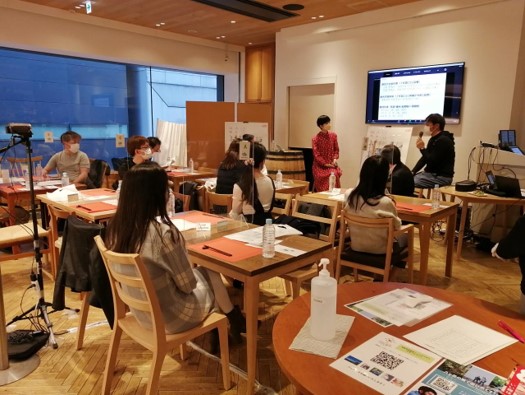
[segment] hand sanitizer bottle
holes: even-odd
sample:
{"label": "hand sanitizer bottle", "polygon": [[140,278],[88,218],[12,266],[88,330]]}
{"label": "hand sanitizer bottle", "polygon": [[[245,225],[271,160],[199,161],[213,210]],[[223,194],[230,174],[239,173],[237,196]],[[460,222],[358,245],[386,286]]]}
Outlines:
{"label": "hand sanitizer bottle", "polygon": [[193,159],[190,158],[189,163],[189,169],[190,173],[193,173],[194,171],[194,164]]}
{"label": "hand sanitizer bottle", "polygon": [[42,167],[41,163],[38,163],[36,167],[36,168],[35,172],[37,177],[42,177],[43,168]]}
{"label": "hand sanitizer bottle", "polygon": [[281,170],[279,169],[276,175],[276,188],[278,189],[282,188],[283,184],[283,176]]}
{"label": "hand sanitizer bottle", "polygon": [[329,177],[329,192],[333,192],[334,187],[335,189],[336,183],[336,177],[334,171],[332,171]]}
{"label": "hand sanitizer bottle", "polygon": [[328,258],[322,258],[318,266],[323,266],[318,276],[313,278],[311,282],[311,305],[310,328],[310,332],[313,337],[319,340],[326,341],[330,340],[335,336],[336,328],[336,312],[337,290],[337,282],[330,274],[326,267],[329,263]]}

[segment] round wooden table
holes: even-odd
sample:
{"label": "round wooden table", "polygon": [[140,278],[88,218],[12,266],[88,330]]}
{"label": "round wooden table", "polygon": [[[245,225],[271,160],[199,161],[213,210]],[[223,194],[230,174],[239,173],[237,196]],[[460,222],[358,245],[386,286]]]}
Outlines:
{"label": "round wooden table", "polygon": [[[453,315],[459,315],[506,334],[508,334],[496,324],[499,320],[503,320],[519,333],[525,336],[525,320],[522,315],[491,303],[459,293],[418,285],[395,283],[382,283],[362,282],[338,285],[337,313],[356,317],[339,354],[340,357],[380,332],[385,332],[401,338],[406,334],[422,328]],[[290,345],[310,315],[310,292],[293,301],[280,312],[274,324],[272,337],[275,355],[281,369],[301,394],[374,394],[379,393],[329,366],[334,360],[329,358],[288,349]],[[408,288],[451,303],[451,307],[411,327],[404,326],[400,327],[394,326],[384,328],[352,311],[343,305],[387,292],[399,288]],[[525,345],[518,342],[474,363],[475,365],[505,377],[509,374],[517,363],[525,361]]]}

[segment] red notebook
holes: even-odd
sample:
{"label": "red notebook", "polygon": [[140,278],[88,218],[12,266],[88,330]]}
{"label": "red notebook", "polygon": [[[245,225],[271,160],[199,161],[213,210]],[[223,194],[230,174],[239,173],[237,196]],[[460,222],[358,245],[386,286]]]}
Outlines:
{"label": "red notebook", "polygon": [[221,237],[221,238],[216,239],[201,243],[191,245],[187,247],[188,249],[201,252],[212,257],[220,259],[229,262],[236,262],[262,254],[262,249],[260,248],[249,246],[242,242]]}
{"label": "red notebook", "polygon": [[84,211],[91,213],[99,212],[116,210],[117,206],[115,205],[103,202],[94,202],[90,203],[86,203],[79,205],[75,207],[78,208]]}
{"label": "red notebook", "polygon": [[414,204],[406,203],[396,202],[396,208],[398,211],[415,212],[422,212],[426,211],[431,210],[431,206],[424,205],[418,204]]}

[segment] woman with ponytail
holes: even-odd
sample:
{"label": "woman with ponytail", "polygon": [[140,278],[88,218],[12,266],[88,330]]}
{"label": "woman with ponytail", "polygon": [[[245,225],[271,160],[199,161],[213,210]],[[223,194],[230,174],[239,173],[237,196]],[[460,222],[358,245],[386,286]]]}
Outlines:
{"label": "woman with ponytail", "polygon": [[246,168],[241,176],[239,182],[234,185],[232,209],[230,213],[231,218],[239,220],[243,218],[248,222],[259,225],[264,225],[266,218],[271,218],[271,211],[273,207],[275,192],[275,187],[272,179],[261,172],[264,166],[267,153],[266,148],[261,144],[256,142],[251,144],[251,150],[253,159],[247,162]]}

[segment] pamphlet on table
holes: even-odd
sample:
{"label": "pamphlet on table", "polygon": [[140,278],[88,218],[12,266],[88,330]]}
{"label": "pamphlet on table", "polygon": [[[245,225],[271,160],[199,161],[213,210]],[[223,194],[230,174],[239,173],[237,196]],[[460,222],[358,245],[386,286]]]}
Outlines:
{"label": "pamphlet on table", "polygon": [[396,395],[402,393],[419,377],[440,362],[441,358],[432,352],[391,335],[381,332],[334,362],[330,366],[385,395]]}
{"label": "pamphlet on table", "polygon": [[[415,383],[405,395],[419,395],[424,392],[426,388],[431,388],[436,395],[493,395],[498,394],[505,384],[506,379],[496,374],[483,369],[475,365],[462,365],[446,359],[445,361],[419,381]],[[423,392],[419,392],[420,388]]]}

